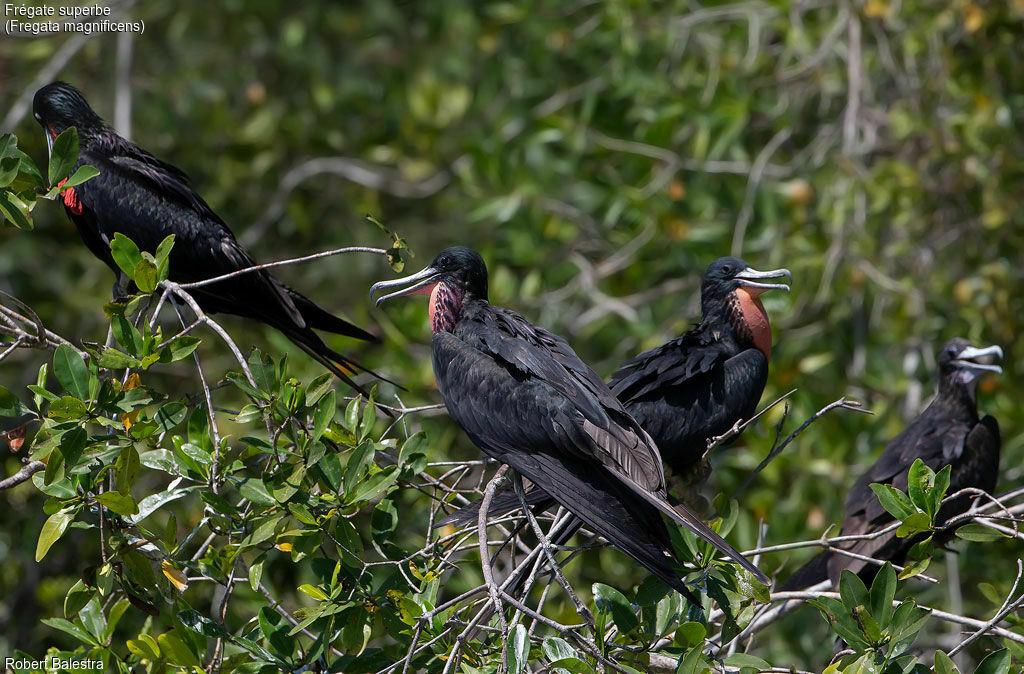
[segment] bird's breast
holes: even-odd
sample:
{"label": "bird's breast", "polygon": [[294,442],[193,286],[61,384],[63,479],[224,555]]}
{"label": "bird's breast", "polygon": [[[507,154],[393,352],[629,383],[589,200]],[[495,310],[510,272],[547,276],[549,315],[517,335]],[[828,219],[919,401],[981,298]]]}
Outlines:
{"label": "bird's breast", "polygon": [[771,329],[767,313],[757,293],[751,292],[748,288],[740,287],[735,290],[734,295],[736,319],[741,323],[740,327],[749,333],[750,340],[756,348],[763,352],[766,358],[770,358],[772,340],[771,335]]}
{"label": "bird's breast", "polygon": [[[80,215],[83,213],[84,207],[73,187],[62,192],[61,197],[64,204],[73,214]],[[69,178],[64,178],[58,185],[58,187],[63,185]]]}
{"label": "bird's breast", "polygon": [[443,332],[453,332],[458,316],[458,311],[461,304],[462,294],[457,288],[441,281],[434,285],[430,292],[429,313],[431,328],[434,333]]}

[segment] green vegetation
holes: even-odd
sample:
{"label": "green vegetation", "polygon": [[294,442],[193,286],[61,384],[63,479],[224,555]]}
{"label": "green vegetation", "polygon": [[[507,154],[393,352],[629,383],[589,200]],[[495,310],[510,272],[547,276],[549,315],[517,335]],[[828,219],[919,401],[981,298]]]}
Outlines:
{"label": "green vegetation", "polygon": [[[1024,11],[1018,3],[738,3],[703,7],[684,2],[444,2],[290,3],[144,3],[126,10],[148,26],[127,50],[116,35],[11,37],[0,42],[5,84],[0,167],[0,419],[31,419],[22,451],[0,453],[0,478],[38,469],[30,479],[0,493],[7,516],[0,533],[0,654],[40,659],[51,648],[138,672],[218,665],[221,671],[294,670],[319,662],[339,672],[379,672],[413,653],[408,671],[513,671],[755,670],[773,667],[822,672],[838,635],[854,650],[829,671],[1021,671],[1020,541],[976,522],[961,530],[952,554],[921,543],[901,576],[887,566],[868,589],[853,576],[776,622],[752,629],[769,593],[685,535],[678,543],[716,604],[702,612],[648,578],[616,550],[584,549],[565,566],[566,577],[593,618],[582,618],[558,582],[551,582],[539,619],[521,612],[456,646],[483,582],[475,532],[430,531],[440,503],[483,489],[480,454],[440,409],[401,410],[435,405],[424,305],[412,300],[375,312],[366,297],[369,285],[456,242],[480,249],[491,268],[491,299],[563,335],[599,373],[685,330],[698,316],[699,277],[713,257],[736,252],[758,268],[790,267],[794,293],[765,295],[776,338],[764,404],[798,388],[716,455],[710,492],[728,496],[769,451],[783,422],[783,437],[822,406],[847,395],[876,414],[830,411],[795,439],[734,501],[718,497],[716,526],[741,550],[819,539],[841,516],[845,489],[932,395],[937,347],[952,335],[1004,347],[1004,374],[982,381],[978,407],[999,419],[1003,437],[1001,492],[1020,486],[1024,459],[1021,350],[1024,235],[1024,88],[1018,66]],[[112,304],[110,271],[87,251],[60,208],[59,192],[94,175],[75,166],[77,136],[62,133],[44,174],[45,141],[25,102],[72,47],[76,50],[60,72],[111,122],[130,100],[132,140],[187,171],[203,196],[263,263],[348,246],[387,248],[391,256],[355,253],[277,268],[274,273],[324,306],[380,333],[380,347],[338,339],[336,347],[405,386],[380,385],[374,405],[352,397],[283,336],[251,322],[214,315],[243,354],[240,361],[208,322],[184,333],[169,304],[155,317],[172,241],[151,252],[115,238],[115,260],[143,294]],[[909,492],[877,491],[906,534],[932,532],[944,477],[916,469]],[[818,550],[812,546],[765,553],[758,566],[783,578]],[[956,646],[1007,609],[998,629]],[[533,609],[549,579],[541,577],[529,599]],[[495,569],[513,569],[506,550]]]}

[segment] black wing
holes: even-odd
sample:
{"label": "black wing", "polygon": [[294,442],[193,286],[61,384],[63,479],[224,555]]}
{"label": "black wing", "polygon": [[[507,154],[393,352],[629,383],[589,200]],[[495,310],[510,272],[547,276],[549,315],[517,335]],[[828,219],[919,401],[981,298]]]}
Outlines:
{"label": "black wing", "polygon": [[[683,506],[672,506],[665,500],[664,481],[656,448],[648,436],[625,412],[599,379],[560,338],[533,327],[519,315],[480,302],[466,305],[454,334],[436,333],[433,340],[434,373],[450,414],[476,444],[493,457],[513,467],[629,555],[640,533],[632,527],[637,511],[653,522],[659,510],[714,544],[725,553],[763,578],[757,569]],[[628,492],[633,516],[624,528],[610,513],[611,502],[621,503]],[[612,417],[625,419],[629,425],[620,425]]]}
{"label": "black wing", "polygon": [[731,341],[722,339],[706,326],[699,325],[680,337],[642,353],[622,365],[609,379],[609,388],[625,405],[668,387],[678,386],[697,376],[709,373],[715,366],[736,354],[738,350]]}
{"label": "black wing", "polygon": [[[948,495],[968,486],[990,491],[994,488],[998,473],[999,435],[997,422],[990,416],[974,425],[948,418],[941,407],[934,403],[888,444],[876,463],[859,479],[846,498],[847,515],[842,528],[842,535],[868,534],[891,525],[895,520],[881,505],[869,485],[876,482],[890,484],[903,491],[907,490],[909,468],[918,457],[936,473],[948,464],[952,465]],[[875,539],[855,542],[841,547],[854,553],[901,564],[917,538],[900,538],[891,532]],[[835,553],[829,561],[829,576],[835,583],[844,567],[870,579],[878,568],[866,562]],[[974,497],[965,496],[947,502],[936,517],[938,523],[967,510]]]}

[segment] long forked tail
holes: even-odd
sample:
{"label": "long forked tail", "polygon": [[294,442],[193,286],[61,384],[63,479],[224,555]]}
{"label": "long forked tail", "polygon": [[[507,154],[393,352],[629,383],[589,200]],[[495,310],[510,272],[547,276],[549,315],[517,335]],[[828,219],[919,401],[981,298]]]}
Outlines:
{"label": "long forked tail", "polygon": [[305,321],[308,327],[374,343],[379,343],[380,339],[371,333],[323,309],[307,298],[289,287],[285,286],[286,292]]}
{"label": "long forked tail", "polygon": [[751,573],[763,584],[770,584],[770,579],[723,538],[704,523],[702,519],[683,504],[669,502],[655,493],[650,492],[625,475],[616,473],[618,477],[636,494],[678,523],[685,527],[701,538],[710,543],[717,549]]}

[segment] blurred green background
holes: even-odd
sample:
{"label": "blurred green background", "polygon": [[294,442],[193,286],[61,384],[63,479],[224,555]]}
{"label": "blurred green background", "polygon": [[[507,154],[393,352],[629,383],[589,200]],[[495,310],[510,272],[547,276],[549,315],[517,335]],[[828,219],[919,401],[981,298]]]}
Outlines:
{"label": "blurred green background", "polygon": [[[776,338],[765,402],[796,386],[787,430],[842,394],[861,400],[876,416],[836,412],[819,421],[768,467],[742,497],[743,515],[732,542],[750,548],[759,518],[768,521],[768,544],[813,538],[841,517],[845,489],[932,395],[936,347],[953,335],[1004,347],[1004,375],[983,381],[979,407],[999,418],[1003,433],[1002,489],[1021,484],[1024,420],[1021,412],[1024,221],[1024,82],[1020,68],[1023,2],[814,2],[473,1],[312,3],[227,1],[112,3],[121,16],[145,21],[144,35],[6,35],[0,42],[0,116],[38,163],[45,163],[45,141],[27,106],[36,88],[57,77],[80,87],[95,109],[137,143],[189,173],[196,187],[261,262],[351,245],[386,246],[387,240],[363,215],[371,214],[405,237],[417,254],[406,271],[420,269],[444,246],[459,243],[479,249],[491,267],[491,299],[563,335],[602,376],[634,354],[679,334],[699,318],[698,289],[703,268],[718,255],[739,254],[756,268],[790,268],[794,293],[765,295]],[[36,209],[34,232],[0,228],[0,289],[30,303],[49,328],[70,339],[102,341],[112,274],[89,254],[59,207],[45,202]],[[275,271],[318,303],[382,334],[380,348],[336,340],[331,344],[404,383],[408,405],[435,402],[425,303],[408,300],[376,312],[366,298],[370,283],[395,275],[380,257],[353,254]],[[1,496],[6,514],[0,532],[0,649],[39,652],[61,638],[37,618],[57,614],[83,552],[67,544],[37,566],[31,560],[42,517],[40,495],[26,484]],[[963,545],[928,572],[951,583],[910,583],[921,602],[987,619],[997,607],[977,589],[982,581],[1005,593],[1013,579],[1020,544]],[[825,623],[806,608],[759,636],[754,651],[779,664],[818,669],[827,660]],[[720,455],[714,479],[723,490],[732,490],[771,447],[778,409]],[[293,353],[292,370],[307,380],[319,367],[272,330],[226,317],[223,322],[242,346]],[[608,551],[570,566],[573,580],[640,579],[622,557]],[[33,381],[45,354],[24,351],[0,364],[0,382],[14,391]],[[437,457],[477,455],[445,416],[423,422],[438,431]],[[153,370],[159,385],[176,392],[197,390],[188,365]],[[206,370],[217,377],[233,363],[212,337],[201,348]],[[935,620],[917,642],[924,649],[951,645],[958,633]],[[810,552],[762,559],[762,569],[791,569]],[[418,547],[424,527],[413,518],[400,532]],[[18,461],[7,454],[3,474],[16,472]]]}

